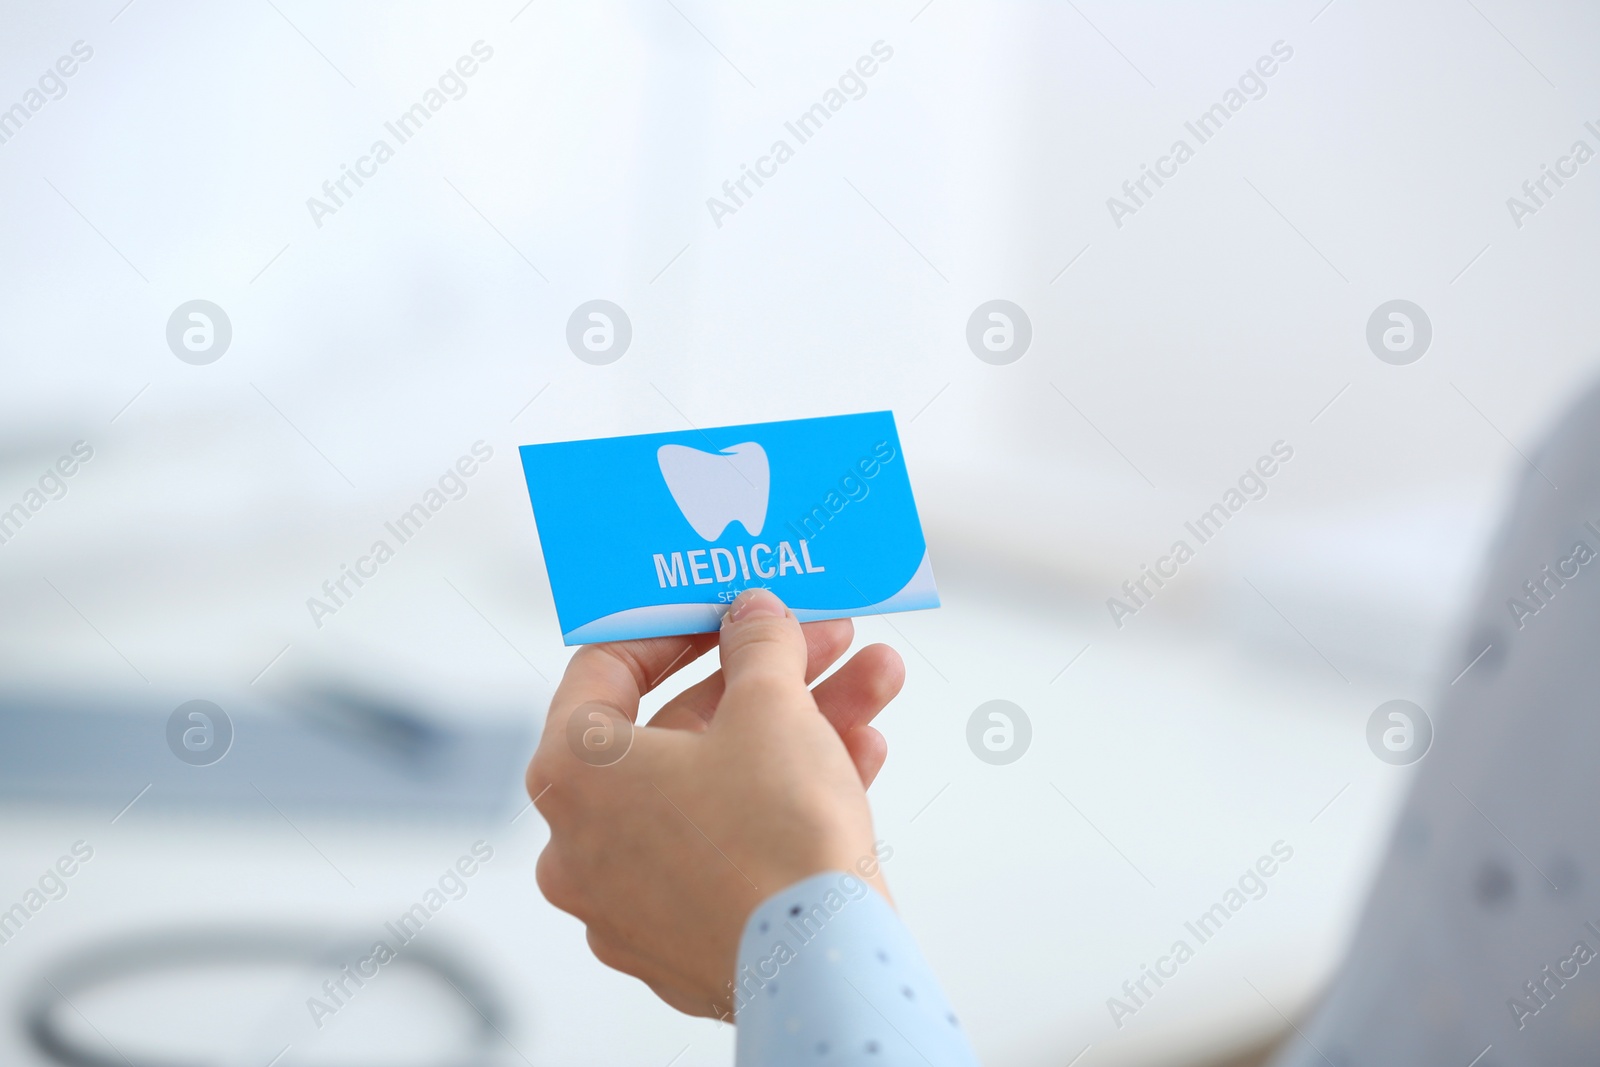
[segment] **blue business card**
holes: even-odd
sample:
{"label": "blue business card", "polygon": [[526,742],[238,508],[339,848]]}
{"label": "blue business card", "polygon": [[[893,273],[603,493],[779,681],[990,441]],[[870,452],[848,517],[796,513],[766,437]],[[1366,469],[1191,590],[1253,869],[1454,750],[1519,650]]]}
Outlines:
{"label": "blue business card", "polygon": [[521,457],[564,640],[569,645],[717,630],[727,607],[742,589],[758,586],[773,590],[802,621],[938,607],[939,599],[892,412],[888,411],[728,427],[522,446]]}

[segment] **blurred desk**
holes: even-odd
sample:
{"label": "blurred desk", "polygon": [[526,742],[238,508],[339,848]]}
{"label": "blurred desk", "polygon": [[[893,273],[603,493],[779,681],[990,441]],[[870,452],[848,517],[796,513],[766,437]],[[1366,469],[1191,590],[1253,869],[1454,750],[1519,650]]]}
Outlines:
{"label": "blurred desk", "polygon": [[[885,868],[901,907],[989,1064],[1058,1065],[1093,1045],[1083,1063],[1193,1063],[1259,1039],[1302,1010],[1333,966],[1405,773],[1368,754],[1360,727],[1379,695],[1333,679],[1241,663],[1234,649],[1165,641],[1157,630],[1120,644],[1072,621],[965,598],[953,582],[943,611],[859,622],[859,643],[885,639],[904,651],[911,680],[883,721],[892,757],[873,793],[879,835],[895,850]],[[580,924],[542,901],[532,871],[546,831],[536,812],[433,824],[257,810],[185,815],[140,801],[126,811],[9,806],[0,810],[0,897],[7,906],[80,838],[96,850],[60,899],[47,903],[1,950],[0,1004],[13,1006],[51,960],[99,938],[160,926],[266,924],[369,930],[374,940],[480,838],[495,854],[419,935],[474,960],[511,1008],[511,1063],[728,1065],[732,1034],[715,1022],[677,1016],[637,982],[604,968],[590,957]],[[426,1063],[426,1012],[398,978],[378,981],[318,1032],[305,1005],[327,975],[305,973],[225,999],[222,984],[171,988],[165,998],[129,990],[79,1007],[115,1040],[145,1031],[198,1048],[229,1050],[228,1062],[265,1064],[291,1044],[279,1067],[348,1046],[370,1055],[382,1034],[399,1041],[393,1062]],[[1119,1030],[1105,1006],[1277,841],[1292,846],[1295,858]],[[980,702],[1011,699],[1031,716],[1032,749],[1008,767],[983,764],[966,749],[965,719]],[[0,1060],[35,1064],[11,1018],[0,1026]]]}

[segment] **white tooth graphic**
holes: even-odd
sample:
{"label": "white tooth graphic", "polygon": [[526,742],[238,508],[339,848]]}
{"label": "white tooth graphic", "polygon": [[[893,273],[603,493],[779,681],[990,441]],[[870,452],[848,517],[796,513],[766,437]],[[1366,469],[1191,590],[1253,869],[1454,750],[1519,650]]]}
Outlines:
{"label": "white tooth graphic", "polygon": [[681,512],[699,536],[708,542],[718,539],[730,523],[739,521],[751,536],[759,536],[765,522],[769,492],[769,467],[766,453],[756,442],[744,442],[718,452],[705,452],[681,445],[669,444],[658,448],[658,464],[666,484]]}

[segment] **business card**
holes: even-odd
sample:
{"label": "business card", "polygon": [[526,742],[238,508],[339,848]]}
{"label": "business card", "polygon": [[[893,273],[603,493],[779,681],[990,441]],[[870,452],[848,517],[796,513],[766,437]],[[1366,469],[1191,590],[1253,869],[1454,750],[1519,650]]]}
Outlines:
{"label": "business card", "polygon": [[884,411],[777,422],[521,446],[520,454],[564,641],[567,645],[715,631],[730,603],[745,588],[764,586],[781,598],[802,621],[933,608],[940,604],[893,414]]}

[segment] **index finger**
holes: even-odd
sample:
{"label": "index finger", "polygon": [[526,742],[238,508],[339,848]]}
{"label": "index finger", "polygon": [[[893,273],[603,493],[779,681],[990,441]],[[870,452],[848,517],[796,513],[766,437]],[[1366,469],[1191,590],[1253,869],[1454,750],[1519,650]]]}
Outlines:
{"label": "index finger", "polygon": [[529,793],[536,803],[573,762],[565,741],[570,718],[583,706],[598,703],[615,709],[630,721],[637,721],[640,698],[666,678],[716,645],[720,635],[712,633],[585,645],[573,655],[551,701],[546,722],[525,779]]}
{"label": "index finger", "polygon": [[637,720],[640,699],[672,674],[716,646],[719,636],[716,632],[587,645],[574,654],[553,697],[546,723],[546,731],[564,726],[566,716],[583,703],[597,702],[616,708],[631,720]]}

